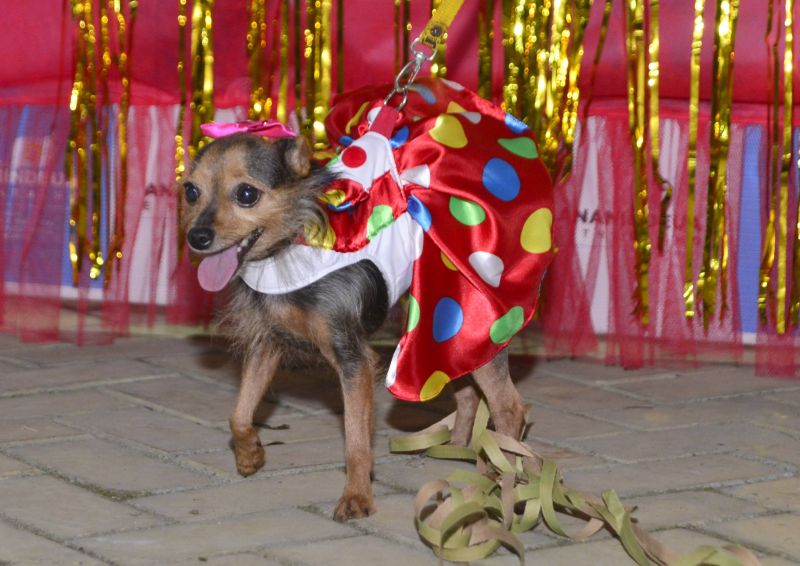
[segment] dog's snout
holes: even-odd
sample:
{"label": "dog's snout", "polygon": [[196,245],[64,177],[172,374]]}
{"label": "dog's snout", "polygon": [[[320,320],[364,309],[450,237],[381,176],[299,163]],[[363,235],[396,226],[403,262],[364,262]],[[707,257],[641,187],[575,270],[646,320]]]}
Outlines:
{"label": "dog's snout", "polygon": [[188,232],[187,237],[189,243],[191,247],[197,250],[204,250],[210,247],[214,239],[214,234],[213,230],[209,228],[200,227],[198,228],[193,228]]}

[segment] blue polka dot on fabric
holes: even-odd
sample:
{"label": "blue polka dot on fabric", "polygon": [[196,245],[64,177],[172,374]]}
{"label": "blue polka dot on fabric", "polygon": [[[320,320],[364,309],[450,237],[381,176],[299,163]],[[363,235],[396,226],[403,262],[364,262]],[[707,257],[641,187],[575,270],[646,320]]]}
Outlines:
{"label": "blue polka dot on fabric", "polygon": [[353,139],[353,138],[347,135],[345,135],[340,137],[338,141],[339,145],[346,147],[352,144],[354,140]]}
{"label": "blue polka dot on fabric", "polygon": [[434,104],[436,101],[436,97],[432,91],[427,87],[423,85],[418,84],[414,84],[409,87],[409,90],[416,92],[421,95],[424,100],[429,104]]}
{"label": "blue polka dot on fabric", "polygon": [[352,202],[347,201],[339,205],[333,205],[329,204],[327,205],[330,210],[338,212],[344,211],[349,209],[353,206]]}
{"label": "blue polka dot on fabric", "polygon": [[408,140],[409,136],[409,127],[405,126],[398,130],[395,134],[389,141],[392,148],[396,149],[404,144]]}
{"label": "blue polka dot on fabric", "polygon": [[435,306],[433,317],[433,335],[435,342],[439,343],[444,342],[456,336],[462,327],[464,319],[463,310],[460,304],[455,300],[449,297],[443,297]]}
{"label": "blue polka dot on fabric", "polygon": [[492,158],[486,164],[483,170],[482,178],[482,182],[485,188],[494,196],[503,201],[507,202],[515,199],[519,193],[520,189],[520,178],[513,166],[504,160],[499,158]]}
{"label": "blue polka dot on fabric", "polygon": [[431,214],[427,207],[415,196],[410,196],[407,205],[407,210],[412,217],[422,228],[426,232],[430,229],[432,222]]}
{"label": "blue polka dot on fabric", "polygon": [[529,130],[529,126],[519,119],[509,113],[506,113],[505,118],[505,123],[508,128],[515,134],[521,134]]}

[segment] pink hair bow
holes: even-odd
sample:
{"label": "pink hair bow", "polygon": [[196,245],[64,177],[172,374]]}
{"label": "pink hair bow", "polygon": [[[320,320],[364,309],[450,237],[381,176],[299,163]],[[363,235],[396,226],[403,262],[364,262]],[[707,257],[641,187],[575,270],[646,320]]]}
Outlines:
{"label": "pink hair bow", "polygon": [[250,133],[269,138],[275,138],[296,137],[295,133],[287,128],[283,123],[275,120],[265,120],[261,121],[246,121],[226,123],[222,122],[215,122],[205,123],[200,126],[201,131],[205,136],[213,138],[218,138],[238,133]]}

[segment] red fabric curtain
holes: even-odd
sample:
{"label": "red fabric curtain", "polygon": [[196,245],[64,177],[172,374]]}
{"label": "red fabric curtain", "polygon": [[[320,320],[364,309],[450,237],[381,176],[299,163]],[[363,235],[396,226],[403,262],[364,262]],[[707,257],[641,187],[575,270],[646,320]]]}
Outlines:
{"label": "red fabric curtain", "polygon": [[[752,257],[758,255],[765,208],[766,127],[769,77],[764,39],[767,15],[764,2],[742,2],[737,33],[734,84],[734,124],[729,162],[728,223],[731,251],[727,314],[705,330],[699,320],[687,321],[683,314],[682,294],[686,245],[694,247],[696,271],[702,256],[706,178],[708,169],[708,108],[703,104],[699,136],[697,207],[694,242],[686,242],[688,107],[693,1],[683,0],[661,4],[662,173],[673,183],[675,193],[663,252],[654,250],[651,268],[652,323],[643,327],[633,313],[632,156],[627,124],[624,25],[621,2],[615,2],[594,90],[591,117],[580,125],[572,177],[557,190],[556,240],[559,252],[546,280],[540,320],[551,354],[579,354],[597,347],[597,334],[606,337],[606,360],[633,368],[660,359],[700,359],[710,351],[739,360],[743,341],[756,342],[758,371],[794,375],[798,363],[795,330],[780,338],[756,321],[752,289],[759,279]],[[180,92],[176,69],[178,58],[178,1],[140,2],[131,48],[132,106],[129,121],[129,187],[124,208],[126,237],[123,256],[107,286],[84,275],[73,285],[67,246],[70,193],[64,174],[75,29],[65,1],[43,0],[5,6],[0,41],[0,125],[0,215],[3,220],[0,238],[0,329],[31,339],[107,340],[126,332],[131,324],[151,324],[163,307],[172,323],[208,322],[215,298],[200,291],[184,249],[179,251],[174,190],[174,137]],[[349,0],[343,3],[344,89],[391,80],[395,73],[393,1]],[[214,7],[215,103],[222,118],[244,117],[250,88],[245,39],[249,18],[246,0],[217,0]],[[477,0],[467,0],[448,37],[447,56],[448,78],[474,89],[477,85]],[[700,98],[710,98],[714,5],[707,2]],[[582,87],[586,92],[599,31],[603,3],[596,1],[586,35]],[[416,32],[428,18],[429,1],[411,2],[411,21]],[[493,69],[494,93],[499,96],[503,74],[502,47],[495,43]],[[653,190],[650,205],[652,241],[656,241],[660,196]],[[109,100],[99,102],[117,104],[120,94],[113,68]],[[500,38],[500,1],[495,36]],[[796,206],[796,190],[792,184],[791,206]],[[103,201],[104,210],[121,205]],[[280,3],[268,2],[271,11]]]}

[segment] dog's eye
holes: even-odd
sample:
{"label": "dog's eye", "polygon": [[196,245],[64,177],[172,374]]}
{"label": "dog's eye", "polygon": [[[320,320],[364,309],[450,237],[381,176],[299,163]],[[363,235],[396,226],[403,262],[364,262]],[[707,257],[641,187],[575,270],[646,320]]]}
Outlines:
{"label": "dog's eye", "polygon": [[261,193],[258,189],[248,184],[243,183],[236,188],[235,197],[238,204],[243,207],[252,207],[259,199]]}
{"label": "dog's eye", "polygon": [[193,203],[197,201],[200,195],[200,191],[194,184],[190,183],[185,183],[184,188],[185,198],[188,203]]}

